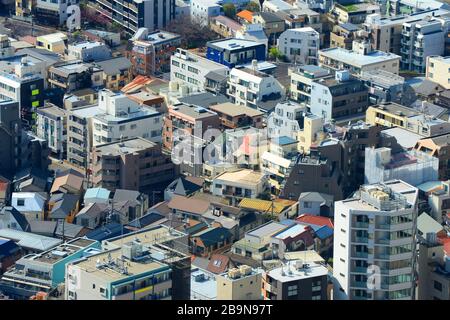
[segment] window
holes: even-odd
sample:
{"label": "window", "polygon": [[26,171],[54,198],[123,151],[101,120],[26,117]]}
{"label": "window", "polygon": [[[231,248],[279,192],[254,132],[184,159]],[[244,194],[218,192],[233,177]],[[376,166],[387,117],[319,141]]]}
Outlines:
{"label": "window", "polygon": [[312,203],[310,202],[305,201],[304,204],[304,208],[312,208]]}
{"label": "window", "polygon": [[24,206],[25,204],[25,199],[17,199],[17,206]]}
{"label": "window", "polygon": [[434,289],[439,290],[437,291],[442,291],[442,284],[440,282],[436,281],[434,281]]}
{"label": "window", "polygon": [[288,296],[298,296],[298,286],[296,285],[291,285],[293,286],[288,286]]}

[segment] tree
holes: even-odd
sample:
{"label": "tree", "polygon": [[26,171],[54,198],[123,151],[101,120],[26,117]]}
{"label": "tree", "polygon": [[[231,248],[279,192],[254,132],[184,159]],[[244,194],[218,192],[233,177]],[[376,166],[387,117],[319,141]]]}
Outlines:
{"label": "tree", "polygon": [[282,60],[284,56],[283,55],[280,50],[276,47],[272,47],[271,49],[270,47],[269,54],[270,58],[274,59],[275,60]]}
{"label": "tree", "polygon": [[260,5],[258,3],[251,1],[247,4],[247,5],[245,9],[250,11],[253,12],[260,12]]}
{"label": "tree", "polygon": [[226,3],[228,4],[223,5],[223,9],[225,16],[230,17],[228,18],[234,19],[236,15],[236,9],[235,5],[231,3]]}
{"label": "tree", "polygon": [[172,32],[181,35],[181,47],[188,49],[204,47],[209,40],[217,39],[217,34],[214,32],[207,26],[191,21],[190,17],[183,17],[176,20],[172,20],[165,29],[170,32]]}

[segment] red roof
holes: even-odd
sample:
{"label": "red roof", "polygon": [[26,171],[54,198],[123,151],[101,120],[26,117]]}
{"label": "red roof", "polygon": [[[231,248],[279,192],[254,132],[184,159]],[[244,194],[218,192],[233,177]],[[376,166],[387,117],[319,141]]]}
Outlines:
{"label": "red roof", "polygon": [[237,15],[239,17],[244,19],[250,23],[252,22],[253,12],[252,12],[248,10],[242,10],[244,11],[240,11]]}
{"label": "red roof", "polygon": [[325,225],[331,228],[334,228],[333,221],[329,218],[320,216],[316,216],[307,214],[303,214],[296,218],[296,221],[308,224],[318,225],[321,226],[325,226]]}

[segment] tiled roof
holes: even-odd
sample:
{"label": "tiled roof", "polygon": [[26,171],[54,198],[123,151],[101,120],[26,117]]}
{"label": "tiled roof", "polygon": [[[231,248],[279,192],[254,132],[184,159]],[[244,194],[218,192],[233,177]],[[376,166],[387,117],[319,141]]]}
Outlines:
{"label": "tiled roof", "polygon": [[240,11],[237,15],[239,17],[246,20],[247,21],[251,23],[252,22],[253,12],[252,12],[248,10],[242,10],[244,11]]}
{"label": "tiled roof", "polygon": [[[272,202],[267,200],[253,199],[249,198],[245,198],[240,202],[239,207],[245,209],[249,209],[261,212],[272,212]],[[273,202],[273,210],[274,214],[279,214],[296,203],[295,201],[278,199]]]}
{"label": "tiled roof", "polygon": [[329,218],[320,216],[316,216],[307,214],[303,214],[296,218],[296,221],[303,223],[310,224],[314,225],[325,226],[325,225],[331,228],[334,228],[333,221]]}

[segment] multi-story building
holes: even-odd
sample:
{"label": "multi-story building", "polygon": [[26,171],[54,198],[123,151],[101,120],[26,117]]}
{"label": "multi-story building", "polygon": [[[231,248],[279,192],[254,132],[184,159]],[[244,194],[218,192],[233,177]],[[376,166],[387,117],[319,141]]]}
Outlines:
{"label": "multi-story building", "polygon": [[388,127],[399,127],[415,133],[424,137],[428,137],[445,134],[450,132],[450,123],[438,118],[434,118],[414,109],[391,102],[369,107],[366,113],[366,121],[372,125],[378,125]]}
{"label": "multi-story building", "polygon": [[122,2],[118,2],[111,0],[91,0],[91,4],[94,6],[98,13],[108,18],[108,19],[121,25],[124,31],[130,35],[134,35],[138,30],[140,28],[147,28],[151,31],[162,29],[166,27],[175,17],[175,1],[171,0],[126,0]]}
{"label": "multi-story building", "polygon": [[334,70],[348,69],[353,74],[360,75],[362,71],[366,71],[376,69],[382,69],[394,73],[398,75],[400,63],[400,56],[391,53],[387,53],[379,51],[371,51],[370,44],[367,42],[362,50],[358,50],[355,45],[355,40],[352,51],[341,48],[335,48],[323,49],[319,51],[319,66],[325,67]]}
{"label": "multi-story building", "polygon": [[276,39],[285,31],[285,25],[284,20],[272,12],[263,11],[261,12],[257,12],[253,13],[252,18],[252,24],[260,24],[263,28],[264,31],[267,36],[270,43],[276,43]]}
{"label": "multi-story building", "polygon": [[306,65],[317,65],[318,52],[320,43],[319,33],[310,27],[303,27],[305,28],[288,29],[279,36],[277,40],[277,46],[280,51],[289,61]]}
{"label": "multi-story building", "polygon": [[335,25],[330,33],[330,47],[337,47],[349,50],[351,51],[353,42],[357,37],[357,31],[360,29],[356,25],[349,23],[342,23],[344,24]]}
{"label": "multi-story building", "polygon": [[57,54],[61,54],[61,55],[65,54],[67,48],[68,38],[66,34],[59,32],[55,33],[53,33],[40,36],[39,35],[36,39],[36,48],[46,50]]}
{"label": "multi-story building", "polygon": [[362,81],[352,77],[348,71],[336,71],[335,78],[327,78],[314,81],[311,87],[311,101],[310,112],[327,120],[343,118],[360,114],[364,114],[368,106],[368,90],[364,85]]}
{"label": "multi-story building", "polygon": [[268,116],[267,120],[267,124],[268,134],[270,138],[275,138],[283,136],[289,137],[297,141],[297,132],[303,129],[303,120],[307,112],[306,107],[296,103],[289,101],[285,102],[281,102],[277,104],[273,112]]}
{"label": "multi-story building", "polygon": [[439,84],[444,88],[448,90],[450,89],[450,57],[434,56],[428,56],[426,60],[426,78],[429,80]]}
{"label": "multi-story building", "polygon": [[450,179],[450,144],[448,143],[450,138],[450,133],[445,133],[447,134],[433,135],[427,138],[420,139],[414,147],[414,149],[428,154],[429,155],[437,158],[439,162],[439,180],[446,180]]}
{"label": "multi-story building", "polygon": [[334,279],[334,300],[356,299],[371,300],[414,300],[416,245],[415,235],[417,215],[418,189],[400,180],[393,180],[381,184],[363,185],[351,199],[335,202],[333,275]]}
{"label": "multi-story building", "polygon": [[46,140],[49,148],[51,152],[61,159],[66,157],[67,137],[67,117],[68,113],[66,110],[50,104],[44,107],[37,109],[37,121],[36,125],[37,129],[37,136],[42,139]]}
{"label": "multi-story building", "polygon": [[430,181],[434,181],[438,179],[438,169],[439,163],[438,159],[423,152],[414,150],[395,152],[390,148],[383,147],[381,148],[366,148],[365,153],[365,184],[373,184],[398,179],[414,186],[418,186],[423,183]]}
{"label": "multi-story building", "polygon": [[100,42],[94,42],[87,41],[71,44],[68,47],[68,57],[85,62],[90,62],[109,59],[111,56],[111,51],[108,46],[104,43]]}
{"label": "multi-story building", "polygon": [[93,136],[92,129],[93,127],[92,122],[94,116],[102,112],[98,105],[92,105],[90,106],[85,106],[71,109],[68,114],[67,127],[67,159],[71,164],[83,169],[88,169],[89,161],[89,153],[93,146]]}
{"label": "multi-story building", "polygon": [[217,113],[221,121],[223,129],[234,129],[240,127],[252,126],[259,129],[263,127],[263,113],[252,108],[227,102],[210,106],[209,109]]}
{"label": "multi-story building", "polygon": [[92,120],[93,146],[105,143],[115,142],[124,139],[135,137],[142,137],[156,143],[161,143],[162,119],[162,114],[150,108],[141,105],[132,100],[122,93],[117,93],[104,89],[99,92],[99,108],[100,112],[95,115]]}
{"label": "multi-story building", "polygon": [[433,219],[439,223],[443,223],[450,212],[450,180],[445,181],[447,182],[442,182],[442,186],[432,191],[428,195],[428,204],[430,208],[430,215]]}
{"label": "multi-story building", "polygon": [[116,142],[98,145],[94,147],[91,157],[92,161],[92,181],[95,186],[106,188],[112,191],[117,189],[140,190],[144,190],[159,183],[168,182],[174,179],[175,172],[175,168],[169,156],[162,154],[161,147],[157,144],[143,138],[137,137]]}
{"label": "multi-story building", "polygon": [[38,254],[30,254],[23,257],[17,261],[15,267],[4,273],[0,281],[0,287],[3,292],[16,299],[27,299],[39,292],[44,292],[48,294],[54,292],[60,284],[64,283],[66,275],[66,265],[75,260],[100,252],[100,244],[98,241],[82,238],[77,238],[46,251]]}
{"label": "multi-story building", "polygon": [[330,13],[331,16],[339,23],[345,23],[360,24],[365,22],[367,15],[373,14],[380,13],[380,6],[369,3],[354,3],[347,5],[342,5],[338,3],[335,3]]}
{"label": "multi-story building", "polygon": [[221,5],[217,0],[193,0],[191,3],[190,16],[191,14],[191,21],[204,27],[208,26],[210,22],[210,18],[223,14],[223,9]]}
{"label": "multi-story building", "polygon": [[[132,79],[132,65],[130,61],[125,57],[118,57],[114,58],[96,62],[93,66],[101,70],[101,85],[107,89],[114,90],[120,90],[129,83]],[[98,77],[95,74],[94,77],[93,82],[97,82]],[[92,85],[95,87],[97,85],[96,83]]]}
{"label": "multi-story building", "polygon": [[236,66],[245,65],[250,63],[254,60],[261,61],[265,61],[267,48],[263,43],[249,40],[229,38],[231,39],[223,39],[211,41],[207,43],[207,49],[206,58],[213,61],[224,65],[230,68],[234,68]]}
{"label": "multi-story building", "polygon": [[401,103],[402,101],[407,99],[405,92],[405,79],[402,77],[390,72],[379,69],[361,72],[360,79],[368,88],[369,97],[369,101],[370,105],[383,103],[388,102],[394,102]]}
{"label": "multi-story building", "polygon": [[328,275],[329,271],[325,266],[314,262],[310,262],[306,263],[300,260],[295,260],[284,263],[281,267],[275,268],[269,271],[263,272],[262,290],[264,296],[264,300],[327,300]]}
{"label": "multi-story building", "polygon": [[262,300],[261,287],[262,279],[262,275],[260,271],[256,270],[249,266],[245,265],[242,265],[238,268],[229,269],[227,273],[220,274],[216,276],[217,288],[218,288],[216,296],[218,300]]}
{"label": "multi-story building", "polygon": [[67,9],[72,5],[78,5],[80,1],[78,0],[55,0],[51,1],[41,0],[35,0],[34,4],[32,3],[27,5],[27,9],[31,7],[31,13],[34,17],[39,23],[44,24],[56,26],[60,26],[65,24],[70,16],[70,12]]}
{"label": "multi-story building", "polygon": [[274,76],[252,69],[243,67],[241,68],[233,68],[230,72],[227,93],[233,103],[246,106],[257,110],[259,103],[271,100],[280,100],[285,94],[285,89],[281,84]]}
{"label": "multi-story building", "polygon": [[215,90],[216,89],[214,85],[208,81],[207,77],[213,74],[221,76],[225,78],[228,76],[229,71],[228,67],[200,56],[185,49],[177,48],[175,53],[170,58],[170,81],[186,85],[193,91]]}
{"label": "multi-story building", "polygon": [[170,61],[172,55],[180,44],[182,38],[177,34],[172,33],[165,31],[157,31],[149,32],[148,28],[140,28],[130,41],[129,46],[129,50],[127,50],[127,58],[131,61],[132,67],[132,72],[134,76],[141,75],[147,76],[150,75],[159,75],[171,71]]}
{"label": "multi-story building", "polygon": [[236,37],[237,32],[240,31],[243,26],[234,20],[225,16],[221,15],[213,17],[210,20],[210,28],[215,32],[225,38],[232,38]]}
{"label": "multi-story building", "polygon": [[333,77],[328,69],[323,68],[313,65],[305,65],[292,69],[290,74],[291,78],[290,93],[290,98],[298,103],[305,104],[309,109],[311,101],[311,88],[314,80],[318,80],[324,78],[329,78]]}
{"label": "multi-story building", "polygon": [[3,34],[0,34],[0,58],[3,59],[10,58],[14,56],[15,52],[14,47],[11,46],[11,41],[10,41],[8,36]]}
{"label": "multi-story building", "polygon": [[426,69],[427,57],[433,55],[440,55],[444,54],[445,46],[445,39],[448,34],[448,22],[443,26],[440,20],[427,18],[423,20],[415,22],[404,22],[403,27],[401,45],[401,61],[400,68],[403,70],[408,70],[420,73],[425,73]]}

